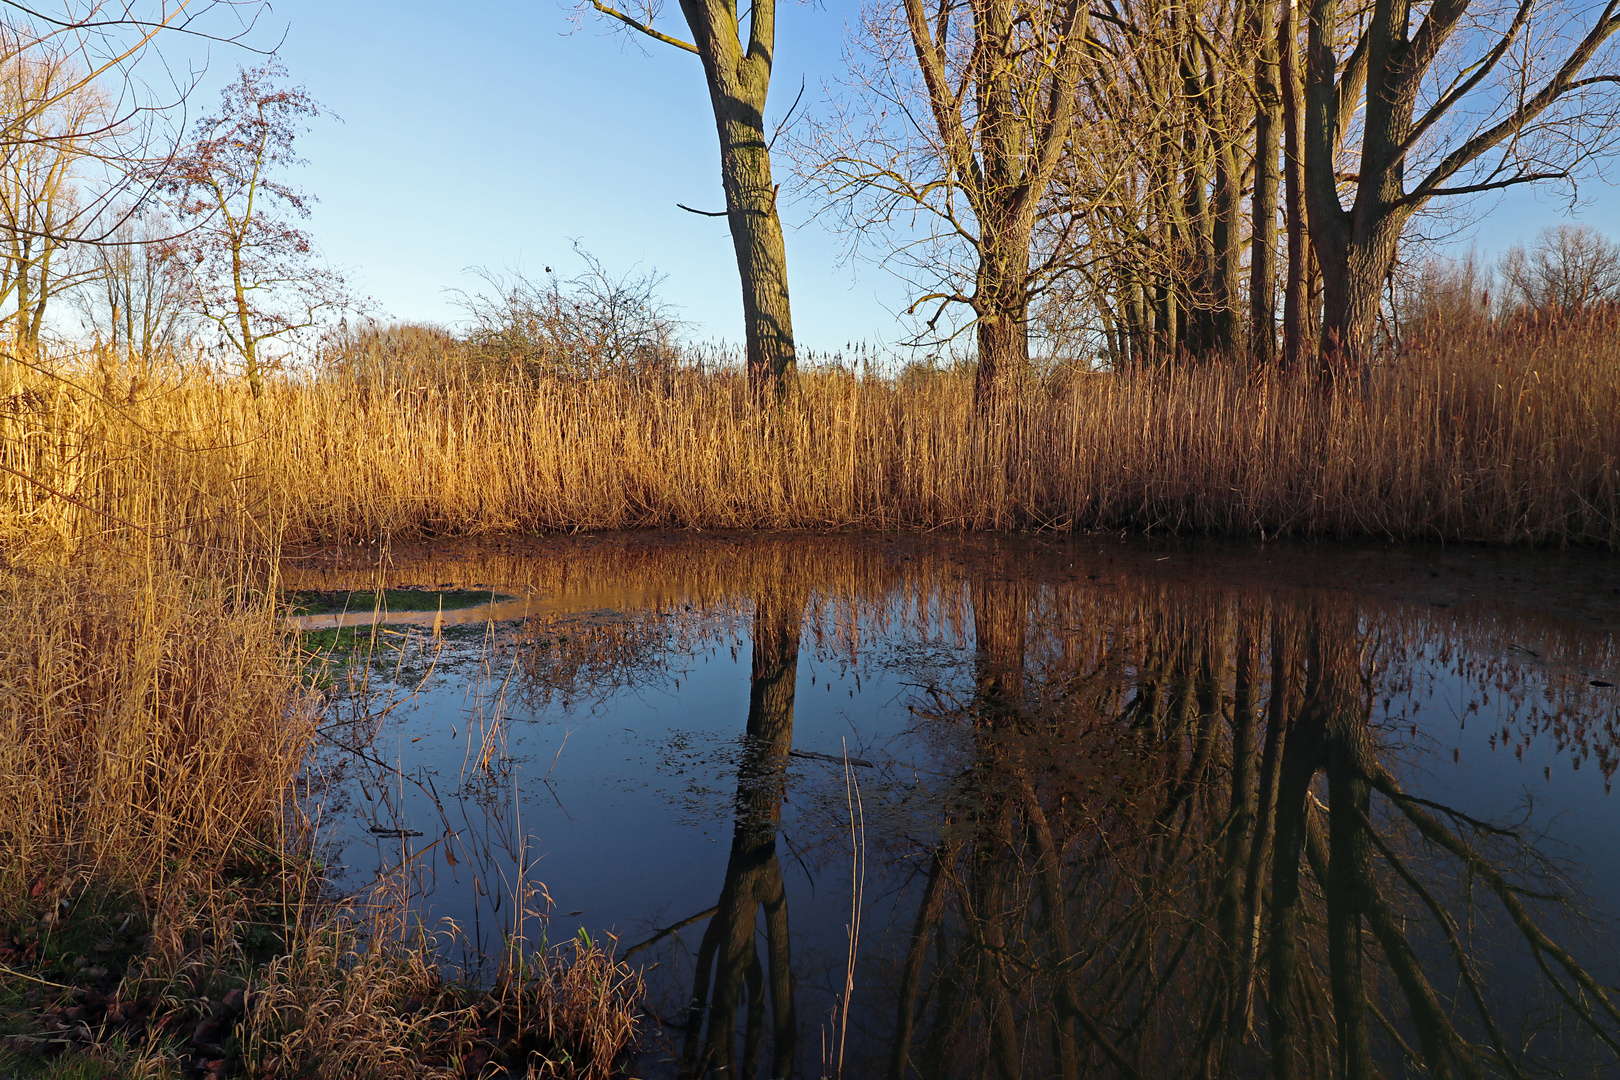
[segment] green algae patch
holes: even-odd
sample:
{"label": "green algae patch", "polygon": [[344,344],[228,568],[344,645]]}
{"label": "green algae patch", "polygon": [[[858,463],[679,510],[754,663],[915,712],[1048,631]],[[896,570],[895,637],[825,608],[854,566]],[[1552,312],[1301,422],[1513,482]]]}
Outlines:
{"label": "green algae patch", "polygon": [[507,598],[489,590],[406,588],[399,588],[380,591],[367,590],[351,591],[296,591],[285,594],[291,616],[319,615],[360,614],[384,611],[393,613],[447,611],[471,608]]}

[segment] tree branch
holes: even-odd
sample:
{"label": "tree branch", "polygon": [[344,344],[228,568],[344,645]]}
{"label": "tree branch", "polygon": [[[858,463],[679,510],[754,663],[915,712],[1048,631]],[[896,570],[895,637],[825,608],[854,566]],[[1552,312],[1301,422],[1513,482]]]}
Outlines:
{"label": "tree branch", "polygon": [[620,11],[597,0],[592,0],[593,7],[599,12],[615,18],[645,35],[661,42],[689,52],[695,55],[700,55],[696,46],[692,44],[665,34],[625,13]]}
{"label": "tree branch", "polygon": [[1445,188],[1420,188],[1401,197],[1393,203],[1391,207],[1400,207],[1423,203],[1437,197],[1471,194],[1503,189],[1521,184],[1553,179],[1567,179],[1570,174],[1566,169],[1551,172],[1522,174],[1502,180]]}
{"label": "tree branch", "polygon": [[1574,89],[1579,74],[1601,45],[1620,28],[1620,16],[1616,16],[1617,0],[1609,0],[1600,17],[1553,77],[1533,96],[1496,124],[1473,137],[1438,163],[1407,199],[1424,200],[1436,194],[1467,192],[1476,185],[1455,189],[1443,189],[1439,186],[1465,166],[1504,140],[1521,132],[1560,98]]}

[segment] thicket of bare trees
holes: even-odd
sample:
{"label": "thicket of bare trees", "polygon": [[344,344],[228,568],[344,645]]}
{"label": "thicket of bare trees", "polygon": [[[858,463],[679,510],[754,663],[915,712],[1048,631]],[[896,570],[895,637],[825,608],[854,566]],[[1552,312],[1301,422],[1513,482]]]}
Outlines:
{"label": "thicket of bare trees", "polygon": [[97,223],[80,198],[77,180],[87,164],[105,153],[109,139],[108,120],[112,105],[96,84],[85,82],[82,69],[64,49],[47,46],[23,48],[11,28],[0,28],[0,112],[28,119],[8,125],[7,139],[0,143],[0,310],[10,309],[10,338],[18,350],[35,351],[50,300],[85,279],[86,268],[71,257],[74,243],[91,238]]}
{"label": "thicket of bare trees", "polygon": [[677,339],[682,323],[656,292],[663,278],[654,271],[635,271],[616,277],[595,257],[576,243],[575,250],[587,269],[564,280],[549,266],[540,282],[520,273],[503,275],[481,270],[485,289],[458,292],[459,302],[472,324],[463,337],[473,358],[482,362],[517,367],[529,376],[571,379],[616,377],[639,381],[668,375],[680,354]]}
{"label": "thicket of bare trees", "polygon": [[[1384,309],[1412,221],[1432,203],[1533,183],[1571,181],[1598,167],[1615,146],[1620,70],[1612,39],[1620,24],[1620,5],[1585,6],[1562,0],[1373,0],[1368,4],[1327,0],[1104,0],[1087,10],[1067,0],[951,0],[929,7],[908,0],[869,3],[853,52],[852,76],[825,119],[800,132],[794,153],[802,186],[862,241],[930,276],[913,278],[918,312],[935,340],[974,329],[980,366],[992,380],[1025,363],[1022,342],[1033,330],[1049,352],[1076,346],[1114,367],[1212,355],[1245,355],[1263,366],[1313,363],[1325,375],[1361,370],[1388,339]],[[967,315],[952,322],[939,304],[958,304]]]}
{"label": "thicket of bare trees", "polygon": [[[255,395],[262,393],[263,343],[315,328],[356,306],[342,279],[315,256],[310,236],[292,223],[308,213],[309,197],[289,185],[281,172],[299,162],[292,150],[297,135],[323,111],[301,88],[290,87],[277,61],[245,69],[225,88],[219,111],[197,122],[189,136],[180,128],[199,77],[179,84],[156,50],[165,35],[217,43],[241,43],[263,5],[256,0],[138,4],[83,0],[51,16],[12,4],[0,5],[0,337],[13,358],[38,358],[55,299],[69,296],[97,341],[145,361],[183,344],[206,345],[195,332],[211,326],[243,368]],[[169,89],[159,94],[144,70],[169,71]]]}
{"label": "thicket of bare trees", "polygon": [[97,339],[118,353],[146,362],[181,345],[189,324],[177,238],[179,225],[161,210],[153,209],[126,218],[111,236],[87,250],[89,280],[77,291],[75,297],[87,327]]}
{"label": "thicket of bare trees", "polygon": [[1500,270],[1504,290],[1503,305],[1510,310],[1524,308],[1574,312],[1598,305],[1620,303],[1620,245],[1589,226],[1567,225],[1545,230],[1528,252],[1522,244],[1511,248],[1502,259]]}

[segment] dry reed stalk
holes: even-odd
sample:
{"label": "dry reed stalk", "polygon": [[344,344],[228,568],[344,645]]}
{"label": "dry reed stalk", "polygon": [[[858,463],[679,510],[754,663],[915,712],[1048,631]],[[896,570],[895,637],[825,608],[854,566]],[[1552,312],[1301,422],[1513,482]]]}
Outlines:
{"label": "dry reed stalk", "polygon": [[864,882],[866,871],[866,837],[864,825],[864,806],[847,747],[847,740],[841,740],[842,757],[852,853],[851,876],[851,914],[846,929],[849,942],[843,991],[839,998],[836,1055],[832,1076],[841,1080],[844,1066],[850,1004],[855,988],[855,977],[864,904]]}

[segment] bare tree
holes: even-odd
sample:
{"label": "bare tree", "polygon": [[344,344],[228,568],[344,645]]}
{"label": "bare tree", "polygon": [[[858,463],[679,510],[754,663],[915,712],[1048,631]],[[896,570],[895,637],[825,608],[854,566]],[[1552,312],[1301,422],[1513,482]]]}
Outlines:
{"label": "bare tree", "polygon": [[254,398],[263,395],[263,345],[317,326],[325,317],[356,305],[340,274],[318,262],[310,236],[286,219],[307,217],[312,198],[278,177],[280,172],[303,163],[294,153],[294,141],[324,110],[303,89],[280,86],[286,71],[276,60],[244,71],[223,91],[221,112],[197,122],[192,141],[162,167],[161,186],[175,198],[175,210],[188,230],[181,241],[183,256],[190,264],[188,300],[197,315],[214,324],[241,360]]}
{"label": "bare tree", "polygon": [[[996,398],[1007,381],[1019,379],[1028,365],[1030,306],[1065,267],[1068,245],[1049,242],[1065,233],[1070,214],[1047,215],[1049,194],[1071,144],[1081,72],[1087,56],[1088,8],[1081,0],[968,0],[929,7],[920,0],[905,0],[898,9],[874,8],[865,13],[862,38],[873,65],[860,75],[851,116],[835,117],[803,144],[803,169],[858,230],[891,224],[908,231],[919,216],[930,222],[909,243],[920,244],[924,263],[943,273],[912,304],[934,328],[957,304],[970,310],[979,353],[974,397],[982,407]],[[967,252],[967,266],[939,259],[936,250]]]}
{"label": "bare tree", "polygon": [[1303,155],[1312,241],[1324,280],[1323,349],[1328,371],[1355,368],[1367,359],[1377,319],[1380,292],[1395,258],[1404,226],[1431,200],[1547,180],[1568,180],[1615,145],[1619,72],[1608,43],[1620,25],[1620,0],[1610,0],[1591,12],[1557,0],[1440,0],[1421,9],[1405,0],[1378,0],[1368,8],[1341,8],[1339,0],[1309,0]]}
{"label": "bare tree", "polygon": [[1504,256],[1499,267],[1510,306],[1553,311],[1574,312],[1593,305],[1620,302],[1620,246],[1589,225],[1564,225],[1543,230],[1534,246],[1527,252],[1523,245],[1514,245]]}
{"label": "bare tree", "polygon": [[74,295],[90,329],[111,348],[147,365],[161,353],[179,343],[185,330],[186,274],[189,269],[181,260],[176,224],[155,208],[130,217],[120,213],[121,224],[107,241],[87,248],[90,278]]}
{"label": "bare tree", "polygon": [[[0,143],[0,304],[13,305],[10,336],[22,355],[36,352],[49,301],[83,279],[82,268],[71,264],[69,247],[95,230],[95,220],[86,216],[76,186],[84,165],[101,154],[110,136],[105,121],[111,105],[96,85],[85,82],[79,67],[54,42],[47,42],[26,50],[0,50],[0,112],[28,119],[10,124],[11,138]],[[15,36],[0,30],[6,40]]]}
{"label": "bare tree", "polygon": [[773,180],[764,116],[775,52],[775,0],[755,0],[742,15],[735,0],[681,0],[681,8],[691,36],[690,43],[654,28],[660,10],[651,0],[636,16],[594,0],[594,8],[652,39],[695,54],[701,59],[719,137],[725,210],[741,278],[748,377],[758,397],[770,386],[780,393],[792,379],[796,363],[784,243],[777,207],[778,186]]}

